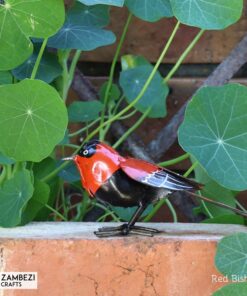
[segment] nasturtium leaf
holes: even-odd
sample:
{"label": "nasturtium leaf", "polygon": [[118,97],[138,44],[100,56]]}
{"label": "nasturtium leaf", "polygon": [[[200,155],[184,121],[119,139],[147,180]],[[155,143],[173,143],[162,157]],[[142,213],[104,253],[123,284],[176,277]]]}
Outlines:
{"label": "nasturtium leaf", "polygon": [[92,5],[100,4],[116,6],[122,7],[124,4],[124,0],[77,0],[80,2],[84,4],[89,6]]}
{"label": "nasturtium leaf", "polygon": [[99,113],[103,108],[103,104],[99,101],[94,100],[96,101],[80,102],[73,102],[68,108],[69,121],[72,122],[88,122],[96,119],[99,117]]}
{"label": "nasturtium leaf", "polygon": [[30,80],[26,79],[16,84],[7,85],[0,87],[0,128],[1,132],[0,149],[5,155],[19,161],[32,161],[37,162],[48,156],[54,148],[63,138],[66,130],[68,118],[67,117],[67,111],[65,105],[54,88],[39,80]]}
{"label": "nasturtium leaf", "polygon": [[50,192],[50,187],[44,182],[38,181],[40,180],[35,180],[34,185],[34,191],[33,195],[29,201],[28,202],[22,214],[21,220],[21,224],[23,225],[28,223],[34,220],[39,211],[43,208],[48,201]]}
{"label": "nasturtium leaf", "polygon": [[247,294],[247,282],[244,281],[246,280],[244,277],[239,279],[237,276],[233,283],[222,287],[211,295],[214,296],[230,296],[234,295],[241,296],[246,296]]}
{"label": "nasturtium leaf", "polygon": [[14,162],[16,161],[12,159],[8,157],[7,157],[0,152],[0,164],[7,165],[16,163]]}
{"label": "nasturtium leaf", "polygon": [[169,3],[171,3],[172,9],[175,16],[181,23],[192,26],[198,27],[202,29],[213,30],[223,29],[236,22],[240,17],[242,12],[243,4],[243,0],[186,0],[188,1],[180,0],[173,0]]}
{"label": "nasturtium leaf", "polygon": [[[236,203],[235,201],[234,194],[232,191],[221,186],[217,183],[212,180],[206,184],[205,185],[202,190],[202,195],[212,199],[230,206],[234,208],[236,207]],[[207,202],[205,202],[207,209],[211,215],[215,217],[216,216],[224,214],[229,214],[233,213],[232,211],[218,206],[216,206]],[[202,211],[207,215],[207,211]]]}
{"label": "nasturtium leaf", "polygon": [[76,167],[72,161],[71,163],[67,165],[64,169],[59,172],[59,177],[63,180],[71,183],[80,180],[80,175],[77,168]]}
{"label": "nasturtium leaf", "polygon": [[[166,113],[166,98],[168,94],[169,90],[167,86],[164,82],[160,74],[156,72],[153,78],[146,91],[140,100],[135,104],[135,108],[139,111],[143,113],[151,106],[151,110],[147,117],[156,118],[165,117]],[[121,72],[120,77],[119,83],[123,90],[125,96],[128,103],[130,103],[135,99],[142,89],[150,74],[153,68],[151,65],[138,66],[138,67],[126,70]]]}
{"label": "nasturtium leaf", "polygon": [[[117,214],[119,218],[125,221],[129,221],[133,215],[134,213],[137,209],[137,207],[131,207],[125,208],[121,207],[111,206],[112,210]],[[149,205],[142,214],[141,217],[143,217],[150,213],[152,211],[153,207],[153,205]]]}
{"label": "nasturtium leaf", "polygon": [[32,196],[33,192],[33,185],[32,185],[30,172],[27,170],[23,170],[15,173],[13,177],[8,180],[6,180],[0,188],[0,209],[1,207],[0,216],[0,226],[5,227],[13,227],[17,225],[21,222],[21,217],[22,211],[25,206]]}
{"label": "nasturtium leaf", "polygon": [[206,223],[223,224],[238,224],[245,225],[245,219],[239,215],[235,215],[237,214],[233,215],[221,215],[213,218],[209,218],[202,221],[202,223]]}
{"label": "nasturtium leaf", "polygon": [[240,191],[247,188],[247,133],[246,129],[247,123],[247,87],[237,84],[229,84],[221,87],[205,87],[198,91],[187,107],[184,121],[178,132],[179,142],[183,149],[194,156],[206,170],[207,174],[218,183],[223,186],[230,189]]}
{"label": "nasturtium leaf", "polygon": [[146,21],[153,22],[157,21],[162,18],[167,17],[172,17],[173,15],[172,9],[171,7],[170,0],[125,0],[125,4],[132,13],[137,17]]}
{"label": "nasturtium leaf", "polygon": [[150,64],[145,58],[141,56],[137,56],[128,54],[121,57],[121,67],[123,71],[133,68],[137,67],[138,66],[146,65],[150,65]]}
{"label": "nasturtium leaf", "polygon": [[71,143],[70,142],[69,135],[69,133],[68,128],[65,133],[64,138],[63,137],[62,141],[60,141],[58,145],[63,145]]}
{"label": "nasturtium leaf", "polygon": [[93,26],[98,27],[100,28],[105,26],[108,25],[109,21],[110,21],[109,14],[109,7],[104,5],[87,6],[77,2],[73,6],[67,13],[67,19],[68,19],[75,24],[86,26]]}
{"label": "nasturtium leaf", "polygon": [[12,82],[12,76],[10,72],[8,71],[0,71],[0,85],[5,84],[11,84]]}
{"label": "nasturtium leaf", "polygon": [[225,275],[227,275],[231,281],[231,277],[236,276],[246,276],[247,272],[247,233],[235,233],[235,234],[227,236],[220,240],[217,247],[216,255],[215,260],[215,264],[218,270]]}
{"label": "nasturtium leaf", "polygon": [[[61,74],[62,70],[62,68],[58,61],[58,60],[57,56],[51,53],[47,52],[46,51],[43,55],[39,65],[39,67],[35,78],[38,79],[45,81],[45,82],[50,83]],[[24,63],[13,70],[12,69],[12,73],[17,80],[22,80],[26,78],[30,78],[34,66],[39,52],[35,51]]]}
{"label": "nasturtium leaf", "polygon": [[0,38],[0,55],[1,57],[0,70],[9,70],[19,65],[27,59],[32,54],[33,47],[29,37],[46,38],[55,34],[62,25],[64,21],[64,5],[63,0],[38,0],[34,1],[22,0],[5,0],[4,4],[0,4],[0,29],[1,33]]}
{"label": "nasturtium leaf", "polygon": [[[52,158],[48,157],[37,163],[34,163],[33,167],[33,171],[35,179],[36,181],[37,179],[41,180],[54,171],[57,167],[56,161]],[[49,206],[54,207],[55,201],[61,186],[60,180],[58,176],[54,176],[54,177],[50,179],[47,182],[48,185],[50,190],[49,199],[47,203]],[[47,221],[51,212],[48,208],[44,207],[36,214],[35,219],[37,221]]]}
{"label": "nasturtium leaf", "polygon": [[[201,191],[201,194],[212,199],[228,205],[234,208],[236,207],[235,198],[235,193],[232,191],[226,188],[221,186],[216,182],[210,178],[203,167],[202,167],[198,164],[195,168],[194,170],[196,178],[196,180],[204,185]],[[220,207],[204,201],[205,202],[201,202],[201,212],[210,217],[212,216],[215,217],[227,214],[232,214],[234,213],[230,210]]]}
{"label": "nasturtium leaf", "polygon": [[116,39],[114,34],[110,31],[101,29],[101,27],[107,24],[109,19],[108,11],[108,7],[103,6],[91,7],[87,7],[79,3],[68,12],[66,21],[61,29],[53,36],[48,40],[48,46],[55,48],[66,49],[77,49],[85,51],[89,51],[97,48],[103,46],[108,45],[114,43]]}
{"label": "nasturtium leaf", "polygon": [[[110,89],[109,94],[108,102],[117,100],[120,97],[121,93],[120,89],[119,88],[116,84],[112,84]],[[100,88],[99,92],[99,96],[101,101],[104,102],[105,95],[108,83],[108,81],[106,81]]]}

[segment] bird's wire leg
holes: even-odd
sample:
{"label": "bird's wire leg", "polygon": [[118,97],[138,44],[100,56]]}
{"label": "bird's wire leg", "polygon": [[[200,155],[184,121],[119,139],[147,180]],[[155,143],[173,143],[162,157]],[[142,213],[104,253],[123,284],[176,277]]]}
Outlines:
{"label": "bird's wire leg", "polygon": [[128,235],[129,233],[147,236],[152,236],[155,234],[160,233],[160,231],[156,229],[145,227],[140,226],[136,226],[134,225],[139,218],[145,209],[147,207],[141,203],[140,204],[136,211],[129,222],[116,227],[103,227],[98,229],[98,231],[94,232],[95,235],[99,237],[120,236]]}

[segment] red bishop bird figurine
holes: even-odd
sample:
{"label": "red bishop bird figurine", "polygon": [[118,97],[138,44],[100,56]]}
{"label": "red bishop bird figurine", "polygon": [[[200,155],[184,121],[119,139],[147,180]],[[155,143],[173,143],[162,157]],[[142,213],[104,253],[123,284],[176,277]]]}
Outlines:
{"label": "red bishop bird figurine", "polygon": [[94,233],[99,237],[103,237],[119,235],[127,235],[131,233],[151,236],[161,231],[154,229],[145,227],[135,226],[135,224],[147,206],[152,203],[164,198],[169,194],[176,191],[188,191],[193,195],[220,206],[225,207],[239,213],[243,214],[241,211],[226,205],[192,193],[191,192],[202,188],[202,184],[198,183],[159,166],[142,160],[121,156],[116,150],[104,143],[97,140],[92,140],[83,145],[76,156],[64,158],[64,160],[73,160],[79,170],[83,187],[86,189],[89,195],[114,206],[127,207],[137,206],[138,208],[128,223],[126,223],[118,227],[103,227]]}

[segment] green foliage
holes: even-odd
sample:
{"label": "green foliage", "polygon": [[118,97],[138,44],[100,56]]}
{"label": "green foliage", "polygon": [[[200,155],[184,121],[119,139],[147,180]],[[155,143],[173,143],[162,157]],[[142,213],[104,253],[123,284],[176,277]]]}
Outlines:
{"label": "green foliage", "polygon": [[229,215],[220,215],[216,217],[203,220],[203,223],[207,223],[222,224],[236,224],[245,225],[245,221],[244,218],[238,215],[233,215],[227,214]]}
{"label": "green foliage", "polygon": [[[36,75],[36,79],[39,79],[45,81],[45,82],[50,83],[62,73],[62,68],[58,61],[58,60],[57,56],[51,53],[47,52],[45,52],[42,57],[42,59],[40,63],[39,68]],[[34,66],[37,59],[38,53],[40,51],[36,50],[34,52],[23,64],[16,68],[12,70],[12,73],[15,78],[19,80],[22,80],[26,78],[30,78]]]}
{"label": "green foliage", "polygon": [[[9,70],[19,65],[27,59],[32,53],[33,47],[29,37],[46,38],[54,34],[62,26],[64,19],[64,9],[63,0],[53,0],[55,1],[45,0],[28,1],[18,0],[4,0],[5,4],[0,5],[0,29],[1,33],[0,38],[0,55],[1,57],[0,70]],[[54,10],[56,13],[54,16]]]}
{"label": "green foliage", "polygon": [[229,279],[233,279],[236,276],[246,276],[247,272],[247,233],[237,233],[225,237],[218,243],[217,250],[215,259],[215,263],[218,270],[225,275],[227,275]]}
{"label": "green foliage", "polygon": [[240,17],[242,13],[243,5],[243,0],[206,0],[208,1],[200,0],[190,0],[186,1],[182,0],[172,0],[171,3],[172,9],[175,16],[179,21],[187,25],[194,26],[204,29],[212,30],[218,30],[223,29],[236,22]]}
{"label": "green foliage", "polygon": [[12,76],[10,72],[8,71],[0,71],[0,85],[5,84],[11,84],[12,82]]}
{"label": "green foliage", "polygon": [[[166,83],[164,83],[161,75],[157,72],[151,82],[145,93],[139,101],[135,104],[135,108],[139,111],[143,113],[147,110],[147,108],[151,107],[151,111],[149,112],[148,117],[157,118],[161,117],[165,117],[166,113],[166,109],[165,100],[168,94],[169,90]],[[154,67],[150,64],[146,64],[144,65],[138,65],[135,67],[124,70],[120,73],[120,78],[119,82],[128,103],[131,103],[137,96],[140,92]],[[135,66],[135,63],[131,64]],[[126,68],[126,62],[125,65]]]}
{"label": "green foliage", "polygon": [[[165,117],[168,88],[167,83],[202,34],[201,30],[166,77],[162,77],[158,70],[179,28],[178,22],[154,66],[142,56],[130,55],[120,56],[121,48],[131,22],[132,14],[145,21],[152,22],[174,15],[180,22],[204,29],[222,29],[237,21],[242,11],[242,1],[238,0],[190,0],[186,1],[176,0],[126,0],[125,3],[130,12],[118,43],[108,79],[101,87],[97,95],[99,99],[87,102],[75,101],[66,106],[67,95],[73,79],[76,66],[82,51],[88,51],[114,43],[116,38],[113,32],[104,29],[109,23],[110,5],[122,7],[124,0],[75,0],[64,16],[63,0],[39,0],[33,1],[7,0],[0,2],[0,53],[1,57],[0,68],[0,226],[11,227],[24,224],[31,221],[65,219],[80,221],[94,206],[79,184],[80,177],[74,165],[57,160],[71,153],[76,153],[78,140],[75,135],[85,140],[97,137],[104,141],[113,122],[131,117],[134,113],[139,117],[130,129],[119,138],[115,145],[120,145],[134,129],[138,127],[146,117],[156,118]],[[205,88],[197,93],[187,108],[185,120],[179,131],[179,140],[183,148],[202,165],[195,168],[196,180],[205,184],[202,194],[229,205],[236,207],[235,193],[231,189],[239,191],[247,188],[247,142],[246,87],[238,85],[228,85],[218,88]],[[219,244],[219,249],[216,260],[218,268],[226,274],[233,272],[245,273],[246,234],[240,234],[237,238]],[[244,224],[245,220],[228,210],[217,208],[206,203],[201,203],[197,211],[207,216],[206,223],[233,223]],[[135,209],[111,208],[123,220],[129,220]],[[150,219],[162,204],[151,206],[143,213]],[[116,65],[121,58],[122,68],[119,81],[117,80]],[[106,210],[99,220],[111,217],[112,212],[102,206]],[[73,200],[74,192],[83,196],[82,202]],[[176,213],[169,202],[169,207],[176,221]],[[69,121],[76,124],[67,126],[69,116]],[[64,186],[64,182],[68,182],[72,186]],[[70,126],[78,128],[75,132]],[[237,289],[228,287],[222,289]]]}
{"label": "green foliage", "polygon": [[89,101],[87,102],[74,102],[70,105],[68,109],[69,119],[70,122],[88,122],[94,120],[98,118],[99,114],[103,107],[102,103],[98,101]]}
{"label": "green foliage", "polygon": [[22,213],[25,206],[28,202],[32,196],[33,192],[33,187],[29,170],[22,170],[15,173],[13,177],[6,181],[0,189],[0,206],[1,210],[0,221],[0,226],[9,227],[13,227],[18,225],[21,221]]}
{"label": "green foliage", "polygon": [[67,13],[67,18],[63,26],[58,33],[51,37],[48,42],[48,46],[56,48],[65,49],[78,49],[86,51],[92,50],[97,48],[103,46],[111,44],[115,42],[115,35],[111,31],[103,30],[102,27],[108,24],[109,19],[108,10],[108,6],[103,6],[87,7],[84,5],[78,3]]}
{"label": "green foliage", "polygon": [[[111,207],[121,220],[125,221],[129,221],[133,215],[134,213],[137,209],[137,207],[128,207],[130,208],[116,207],[117,206],[113,207],[113,206]],[[144,217],[150,213],[153,209],[153,205],[149,205],[142,214],[141,217],[141,218]]]}
{"label": "green foliage", "polygon": [[34,183],[34,192],[31,198],[28,202],[22,214],[21,224],[23,225],[30,222],[34,220],[38,213],[47,203],[49,199],[50,189],[49,185],[45,183],[38,180],[37,179]]}
{"label": "green foliage", "polygon": [[153,22],[154,22],[164,17],[169,17],[173,16],[170,0],[156,0],[152,1],[148,0],[125,0],[125,4],[132,13],[136,16],[146,21]]}
{"label": "green foliage", "polygon": [[[112,84],[110,89],[109,91],[109,95],[108,102],[110,101],[114,101],[118,99],[119,99],[119,98],[121,94],[119,87],[115,84]],[[109,82],[105,82],[101,87],[99,91],[99,96],[101,101],[103,102],[104,100],[105,95],[108,83]]]}
{"label": "green foliage", "polygon": [[[197,165],[194,171],[195,173],[196,180],[201,183],[205,185],[204,186],[201,191],[201,194],[214,200],[221,202],[230,206],[235,207],[235,193],[232,191],[219,185],[218,183],[211,179],[203,168],[199,165]],[[217,217],[223,215],[229,214],[233,214],[233,212],[227,209],[219,207],[209,203],[210,202],[202,202],[200,208],[201,209],[197,208],[197,212],[201,212],[210,217],[213,218],[212,221],[215,221],[213,217]]]}
{"label": "green foliage", "polygon": [[[212,294],[212,296],[230,296],[234,295],[241,296],[246,296],[247,294],[247,283],[245,282],[238,282],[240,283],[236,283],[230,284],[221,288]],[[242,280],[244,280],[243,278]]]}
{"label": "green foliage", "polygon": [[124,4],[124,0],[77,0],[80,2],[86,5],[92,5],[101,4],[117,6],[122,7]]}
{"label": "green foliage", "polygon": [[0,150],[7,156],[19,161],[39,161],[48,156],[54,148],[63,138],[67,125],[67,114],[66,109],[57,92],[50,86],[39,80],[30,80],[26,79],[21,82],[11,85],[5,85],[0,88],[0,115],[1,119],[0,124],[1,135],[0,146]]}
{"label": "green foliage", "polygon": [[233,190],[243,190],[247,188],[247,149],[246,151],[247,139],[246,127],[247,125],[247,116],[246,112],[247,104],[247,87],[237,84],[230,84],[220,87],[205,87],[198,92],[196,94],[188,105],[184,121],[179,130],[179,141],[184,150],[192,154],[201,164],[205,169],[209,176],[223,186]]}

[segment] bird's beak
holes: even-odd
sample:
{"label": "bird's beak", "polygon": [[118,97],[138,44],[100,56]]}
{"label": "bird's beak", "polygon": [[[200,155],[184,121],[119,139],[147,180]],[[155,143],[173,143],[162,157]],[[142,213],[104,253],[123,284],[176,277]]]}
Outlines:
{"label": "bird's beak", "polygon": [[75,156],[70,156],[72,157],[67,157],[60,159],[63,161],[65,161],[74,160]]}

